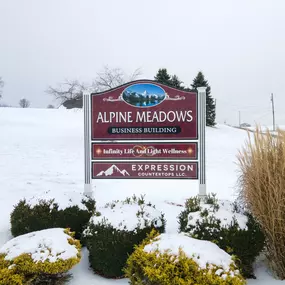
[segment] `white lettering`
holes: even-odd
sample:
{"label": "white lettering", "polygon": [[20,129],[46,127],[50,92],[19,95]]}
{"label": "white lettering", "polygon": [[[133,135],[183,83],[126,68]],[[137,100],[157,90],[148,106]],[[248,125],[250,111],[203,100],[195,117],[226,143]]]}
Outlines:
{"label": "white lettering", "polygon": [[193,119],[192,114],[192,110],[187,110],[189,111],[170,111],[166,113],[167,112],[161,111],[156,111],[152,112],[152,111],[141,112],[137,112],[136,117],[136,122],[156,123],[160,123],[168,121],[168,122],[172,122],[176,121],[181,122],[191,122]]}
{"label": "white lettering", "polygon": [[102,113],[100,112],[99,111],[96,123],[100,122],[98,121],[101,120],[102,124],[104,122],[103,119]]}
{"label": "white lettering", "polygon": [[145,122],[146,121],[146,117],[145,119],[146,115],[145,112],[139,113],[141,112],[137,112],[136,121],[137,122]]}
{"label": "white lettering", "polygon": [[187,115],[188,119],[185,121],[190,122],[193,120],[192,114],[192,112],[190,109],[188,112],[187,110]]}
{"label": "white lettering", "polygon": [[129,123],[133,122],[132,117],[132,112],[99,112],[98,115],[96,122],[97,123],[111,123],[115,122],[116,123],[129,122]]}
{"label": "white lettering", "polygon": [[[168,111],[167,118],[169,122],[174,122],[176,120],[176,116],[177,112],[175,113],[174,111],[170,111],[169,113]],[[173,118],[171,120],[171,116],[172,114]]]}

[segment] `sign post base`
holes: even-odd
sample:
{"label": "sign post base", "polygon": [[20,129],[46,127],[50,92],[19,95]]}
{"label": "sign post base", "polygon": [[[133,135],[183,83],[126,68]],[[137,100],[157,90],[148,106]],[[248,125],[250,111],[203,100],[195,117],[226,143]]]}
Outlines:
{"label": "sign post base", "polygon": [[198,195],[200,199],[204,200],[206,197],[207,196],[206,191],[206,184],[199,184],[199,195]]}
{"label": "sign post base", "polygon": [[84,195],[90,198],[93,198],[92,185],[90,184],[84,184]]}

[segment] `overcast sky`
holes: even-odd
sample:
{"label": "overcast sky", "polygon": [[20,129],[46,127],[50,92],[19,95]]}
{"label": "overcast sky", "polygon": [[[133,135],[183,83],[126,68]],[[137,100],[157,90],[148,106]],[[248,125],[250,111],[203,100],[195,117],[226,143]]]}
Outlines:
{"label": "overcast sky", "polygon": [[2,101],[11,105],[17,105],[20,98],[25,97],[31,101],[31,107],[44,107],[53,102],[51,96],[44,93],[49,85],[55,85],[65,79],[77,79],[87,82],[91,81],[104,66],[119,67],[130,73],[138,67],[142,69],[144,78],[152,79],[159,68],[166,67],[171,74],[177,74],[185,85],[189,85],[199,70],[203,71],[212,88],[212,96],[217,99],[217,121],[238,124],[238,112],[241,111],[241,120],[251,123],[258,122],[264,124],[271,124],[271,109],[270,94],[274,92],[276,107],[276,117],[279,124],[285,125],[285,114],[284,110],[285,98],[285,0],[146,0],[142,1],[134,0],[0,0],[0,74],[5,82]]}

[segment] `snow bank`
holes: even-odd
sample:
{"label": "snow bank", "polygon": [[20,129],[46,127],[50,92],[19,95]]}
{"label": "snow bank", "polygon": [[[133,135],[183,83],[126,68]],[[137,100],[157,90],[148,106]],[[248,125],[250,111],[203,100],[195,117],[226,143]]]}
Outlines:
{"label": "snow bank", "polygon": [[235,212],[233,210],[233,204],[229,201],[222,200],[224,201],[219,200],[218,203],[219,209],[215,211],[213,205],[200,203],[200,207],[201,205],[201,210],[196,212],[191,212],[188,217],[188,226],[192,225],[195,226],[197,221],[199,220],[203,220],[203,217],[201,217],[201,212],[207,209],[209,213],[209,216],[214,215],[215,219],[220,219],[221,223],[221,226],[225,227],[229,227],[234,218],[236,220],[238,224],[241,229],[247,229],[247,226],[246,226],[248,219],[244,214]]}
{"label": "snow bank", "polygon": [[233,262],[230,255],[221,249],[215,244],[211,242],[207,241],[199,240],[192,238],[183,233],[178,234],[162,234],[156,238],[154,242],[145,246],[143,251],[150,253],[154,252],[157,250],[162,253],[168,252],[169,254],[179,256],[179,250],[182,250],[186,255],[188,257],[194,260],[200,267],[200,268],[204,269],[210,264],[215,265],[221,267],[226,271],[230,271],[230,266]]}
{"label": "snow bank", "polygon": [[129,204],[124,202],[117,202],[110,206],[110,205],[100,208],[99,211],[101,215],[99,216],[93,216],[90,221],[95,225],[105,223],[109,224],[116,229],[121,230],[133,231],[138,228],[142,229],[149,225],[153,223],[158,227],[162,226],[161,213],[156,209],[152,206],[146,205],[140,205],[133,203]]}
{"label": "snow bank", "polygon": [[78,257],[78,251],[75,245],[72,245],[67,241],[72,237],[65,233],[63,228],[54,228],[30,233],[17,237],[9,241],[0,249],[0,253],[6,255],[5,260],[12,260],[17,257],[23,254],[30,254],[33,261],[36,262],[43,262],[47,260],[50,262],[55,262],[61,259],[65,260]]}

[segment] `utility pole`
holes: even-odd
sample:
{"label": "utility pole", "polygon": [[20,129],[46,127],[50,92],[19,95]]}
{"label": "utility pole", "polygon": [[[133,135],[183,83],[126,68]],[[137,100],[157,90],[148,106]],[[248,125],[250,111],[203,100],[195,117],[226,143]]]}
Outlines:
{"label": "utility pole", "polygon": [[239,128],[241,125],[241,112],[239,110]]}
{"label": "utility pole", "polygon": [[271,93],[271,97],[272,107],[273,123],[273,131],[275,131],[275,117],[274,104],[274,100],[273,93]]}

